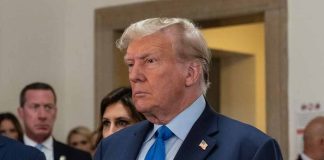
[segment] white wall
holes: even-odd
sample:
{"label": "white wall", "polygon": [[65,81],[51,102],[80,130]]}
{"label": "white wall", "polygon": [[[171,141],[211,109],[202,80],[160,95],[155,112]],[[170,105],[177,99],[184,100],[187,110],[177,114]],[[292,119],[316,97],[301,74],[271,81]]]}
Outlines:
{"label": "white wall", "polygon": [[[324,105],[324,72],[323,74],[324,66],[324,30],[323,32],[324,24],[323,18],[324,10],[323,12],[324,1],[320,0],[309,1],[299,0],[288,0],[288,51],[289,73],[289,79],[288,83],[289,87],[289,107],[290,155],[290,159],[292,160],[296,158],[297,153],[301,151],[302,144],[301,143],[301,135],[296,135],[296,130],[312,117],[318,114],[324,115],[323,109]],[[309,107],[318,103],[322,109],[315,111],[301,111],[300,109],[303,104],[307,105]]]}
{"label": "white wall", "polygon": [[[65,90],[64,72],[66,67],[66,62],[64,53],[65,47],[64,35],[65,23],[64,19],[65,15],[66,7],[63,0],[49,1],[51,0],[31,0],[27,1],[7,0],[0,1],[0,30],[0,53],[1,57],[0,61],[1,65],[0,72],[0,101],[1,111],[10,111],[16,114],[16,109],[19,105],[18,100],[20,90],[27,84],[36,81],[42,81],[52,84],[58,94],[58,101],[59,114],[56,127],[57,130],[64,130],[62,124],[65,119],[63,114],[66,95]],[[62,132],[58,133],[59,138]]]}
{"label": "white wall", "polygon": [[26,1],[16,0],[0,0],[0,112],[9,111],[15,113],[18,106],[18,99],[20,90],[27,84],[36,81],[41,81],[49,83],[55,88],[58,96],[58,115],[54,131],[54,134],[57,139],[65,142],[68,131],[73,127],[77,125],[84,125],[92,129],[94,128],[94,31],[94,13],[95,9],[114,5],[144,1],[145,0],[97,0],[93,1],[85,0],[30,0]]}

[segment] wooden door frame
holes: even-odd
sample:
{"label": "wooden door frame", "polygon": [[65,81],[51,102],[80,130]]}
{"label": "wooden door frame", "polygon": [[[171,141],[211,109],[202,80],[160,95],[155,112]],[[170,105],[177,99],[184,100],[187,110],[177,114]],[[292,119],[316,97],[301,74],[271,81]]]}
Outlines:
{"label": "wooden door frame", "polygon": [[159,1],[153,1],[137,3],[120,6],[116,6],[98,9],[95,12],[95,107],[95,113],[98,118],[99,107],[101,98],[109,91],[113,89],[115,68],[114,53],[116,52],[115,43],[116,36],[121,34],[119,32],[131,24],[139,20],[151,17],[183,17],[191,19],[204,27],[246,23],[258,21],[263,21],[265,26],[266,89],[266,107],[267,133],[278,140],[285,160],[288,159],[288,79],[287,30],[287,0],[192,0],[161,0]]}

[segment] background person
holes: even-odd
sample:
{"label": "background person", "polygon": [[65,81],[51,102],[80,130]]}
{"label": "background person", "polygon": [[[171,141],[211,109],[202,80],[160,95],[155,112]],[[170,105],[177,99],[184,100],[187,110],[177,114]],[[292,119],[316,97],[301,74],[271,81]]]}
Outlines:
{"label": "background person", "polygon": [[304,132],[304,137],[303,135],[304,142],[304,146],[303,153],[302,153],[298,156],[297,160],[324,160],[324,116],[318,116],[311,120],[306,126]]}
{"label": "background person", "polygon": [[119,87],[121,88],[117,88],[109,93],[102,99],[100,107],[101,121],[97,143],[98,144],[101,139],[107,137],[112,134],[126,127],[136,123],[140,121],[144,120],[144,116],[141,113],[137,112],[131,98],[132,92],[131,88],[127,87]]}
{"label": "background person", "polygon": [[82,126],[78,126],[78,127],[73,128],[69,133],[67,137],[67,143],[68,145],[77,149],[85,151],[91,154],[92,154],[93,150],[92,149],[93,147],[91,141],[91,134],[92,134],[90,130],[86,127]]}
{"label": "background person", "polygon": [[153,159],[198,160],[210,159],[231,160],[282,160],[280,148],[275,140],[253,127],[214,112],[204,98],[209,84],[209,70],[210,54],[206,43],[200,31],[189,20],[180,18],[151,18],[134,23],[126,29],[118,42],[118,48],[126,50],[125,62],[128,66],[129,78],[132,89],[132,97],[137,110],[145,115],[147,120],[126,128],[103,140],[98,146],[95,156],[96,160],[112,159],[116,160],[129,159],[141,159],[149,160]]}
{"label": "background person", "polygon": [[48,84],[40,82],[36,82],[28,85],[23,88],[20,94],[20,106],[18,109],[18,113],[24,125],[25,129],[25,134],[23,138],[24,144],[35,147],[42,151],[45,155],[47,160],[91,160],[91,156],[89,153],[79,150],[73,148],[58,141],[53,138],[52,133],[54,124],[56,119],[57,111],[57,105],[56,107],[57,98],[54,89]]}
{"label": "background person", "polygon": [[22,128],[18,120],[14,114],[7,112],[5,113],[0,113],[0,134],[7,137],[17,140],[21,142],[23,142],[23,133]]}

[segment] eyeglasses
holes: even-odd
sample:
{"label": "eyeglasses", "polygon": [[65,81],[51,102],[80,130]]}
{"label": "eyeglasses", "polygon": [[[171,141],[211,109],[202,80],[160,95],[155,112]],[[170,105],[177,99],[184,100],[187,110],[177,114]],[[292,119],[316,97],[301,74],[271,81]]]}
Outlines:
{"label": "eyeglasses", "polygon": [[80,140],[82,141],[72,142],[71,143],[72,146],[85,145],[89,143],[89,142],[85,140]]}

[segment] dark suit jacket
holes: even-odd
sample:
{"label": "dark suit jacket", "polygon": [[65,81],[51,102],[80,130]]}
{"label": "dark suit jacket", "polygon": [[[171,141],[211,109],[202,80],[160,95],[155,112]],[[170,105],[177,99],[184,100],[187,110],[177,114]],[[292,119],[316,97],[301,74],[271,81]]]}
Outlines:
{"label": "dark suit jacket", "polygon": [[45,160],[45,157],[43,153],[33,147],[27,146],[22,143],[5,137],[0,135],[0,160]]}
{"label": "dark suit jacket", "polygon": [[[282,157],[280,149],[276,141],[255,128],[246,124],[237,121],[216,113],[212,111],[207,104],[202,114],[192,127],[186,138],[180,148],[174,159],[177,160],[203,160],[207,159],[228,160],[282,160]],[[137,157],[148,132],[152,129],[153,125],[147,121],[144,121],[122,130],[110,136],[102,141],[98,146],[95,156],[95,160],[135,160]],[[203,139],[208,145],[205,151],[199,145]]]}
{"label": "dark suit jacket", "polygon": [[54,158],[54,160],[60,160],[60,157],[65,157],[65,160],[92,160],[90,153],[85,152],[71,147],[67,145],[53,139]]}
{"label": "dark suit jacket", "polygon": [[57,141],[54,139],[53,145],[54,147],[54,160],[59,160],[61,156],[62,158],[64,155],[65,159],[66,160],[91,160],[92,158],[90,154],[86,152],[76,149],[73,148]]}

